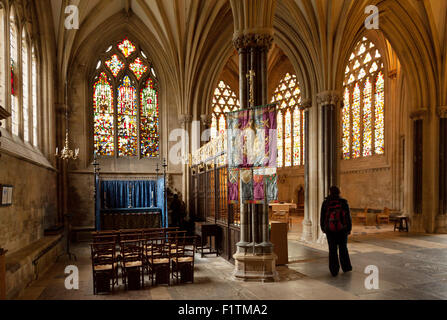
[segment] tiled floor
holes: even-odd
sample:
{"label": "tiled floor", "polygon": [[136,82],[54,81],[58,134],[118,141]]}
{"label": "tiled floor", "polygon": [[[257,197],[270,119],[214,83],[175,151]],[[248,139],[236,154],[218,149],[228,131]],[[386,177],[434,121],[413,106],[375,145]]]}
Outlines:
{"label": "tiled floor", "polygon": [[[64,289],[64,268],[71,263],[62,261],[57,264],[41,279],[31,285],[20,298],[25,299],[151,299],[159,300],[172,299],[208,299],[212,300],[223,299],[236,300],[253,299],[294,300],[319,299],[447,299],[447,235],[410,235],[405,233],[391,232],[369,233],[358,232],[351,237],[349,247],[354,268],[353,272],[333,278],[329,273],[327,265],[327,245],[315,245],[309,246],[294,239],[293,235],[289,241],[290,265],[278,267],[280,281],[275,283],[234,282],[231,277],[233,266],[222,258],[197,259],[195,284],[149,287],[144,290],[125,292],[121,286],[114,295],[103,295],[93,296],[92,291],[92,278],[88,246],[84,243],[75,247],[78,258],[74,265],[78,266],[80,273],[79,290],[71,291]],[[379,290],[367,290],[364,284],[367,276],[364,271],[367,265],[376,265],[379,270]]]}

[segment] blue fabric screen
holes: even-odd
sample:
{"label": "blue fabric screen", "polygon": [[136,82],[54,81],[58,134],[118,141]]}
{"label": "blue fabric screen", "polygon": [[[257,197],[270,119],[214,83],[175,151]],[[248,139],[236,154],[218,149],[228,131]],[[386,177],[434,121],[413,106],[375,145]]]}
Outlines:
{"label": "blue fabric screen", "polygon": [[108,209],[137,208],[143,208],[156,207],[156,181],[101,181],[101,193],[100,197],[102,206],[102,209]]}

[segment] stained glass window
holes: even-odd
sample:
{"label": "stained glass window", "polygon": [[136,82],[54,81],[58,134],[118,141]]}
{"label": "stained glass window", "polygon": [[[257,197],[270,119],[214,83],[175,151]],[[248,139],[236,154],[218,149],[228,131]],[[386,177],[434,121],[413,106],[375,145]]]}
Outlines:
{"label": "stained glass window", "polygon": [[160,148],[160,132],[158,87],[156,77],[148,76],[148,69],[155,70],[140,48],[126,38],[122,42],[108,47],[105,58],[101,58],[96,64],[98,75],[95,80],[93,101],[95,122],[95,151],[98,155],[105,156],[155,158],[159,156]]}
{"label": "stained glass window", "polygon": [[138,153],[138,137],[137,114],[137,94],[135,86],[131,82],[130,78],[126,75],[123,79],[121,84],[118,89],[117,104],[117,119],[118,141],[118,156],[136,156]]}
{"label": "stained glass window", "polygon": [[217,87],[214,92],[212,108],[211,137],[213,139],[226,131],[226,120],[225,113],[231,112],[240,109],[240,104],[235,93],[224,81],[220,81]]}
{"label": "stained glass window", "polygon": [[25,30],[23,30],[22,35],[22,66],[21,64],[22,70],[22,102],[23,124],[23,136],[25,141],[28,142],[30,141],[29,126],[29,79],[28,74],[29,76],[28,65],[29,67],[28,58],[28,47],[27,43]]}
{"label": "stained glass window", "polygon": [[134,44],[126,38],[126,39],[123,40],[118,46],[119,49],[125,57],[126,58],[128,58],[132,53],[136,51],[136,48]]}
{"label": "stained glass window", "polygon": [[108,60],[105,62],[114,76],[116,77],[119,73],[124,67],[124,64],[119,58],[116,54],[112,56],[110,60]]}
{"label": "stained glass window", "polygon": [[373,43],[364,37],[357,45],[350,57],[350,60],[346,68],[344,83],[344,105],[342,113],[343,158],[346,160],[377,155],[384,154],[385,150],[384,141],[385,135],[384,131],[385,111],[385,95],[384,66],[380,52]]}
{"label": "stained glass window", "polygon": [[155,87],[153,80],[149,78],[146,82],[146,84],[141,93],[141,109],[140,136],[141,134],[140,148],[142,157],[157,157],[159,154],[159,116],[158,93]]}
{"label": "stained glass window", "polygon": [[17,90],[16,86],[17,86],[18,55],[18,51],[17,38],[18,38],[16,25],[15,24],[14,10],[12,8],[11,12],[10,23],[10,53],[11,75],[11,110],[12,132],[15,136],[19,134],[19,114],[18,105]]}
{"label": "stained glass window", "polygon": [[33,145],[37,147],[38,145],[38,108],[37,103],[38,105],[37,96],[37,64],[36,55],[34,47],[32,49],[32,67],[31,69],[32,73],[31,77],[33,78],[31,79],[32,85],[32,114],[33,140]]}
{"label": "stained glass window", "polygon": [[[5,98],[6,84],[5,79],[6,81],[5,68],[5,56],[4,54],[0,54],[0,105],[4,106],[6,105],[4,99]],[[3,53],[5,52],[5,45],[6,41],[4,33],[4,16],[5,12],[4,8],[0,5],[0,52]],[[5,124],[6,121],[0,121],[1,123],[1,127],[6,127]]]}
{"label": "stained glass window", "polygon": [[272,103],[277,103],[278,141],[278,167],[282,167],[299,166],[304,165],[305,152],[304,147],[304,128],[305,124],[303,111],[299,107],[301,100],[301,93],[296,75],[287,74],[280,82],[272,98]]}
{"label": "stained glass window", "polygon": [[144,65],[143,60],[142,62],[141,58],[137,58],[134,62],[130,64],[130,68],[134,73],[138,80],[145,74],[148,69],[148,67]]}
{"label": "stained glass window", "polygon": [[384,142],[384,131],[385,127],[384,122],[384,106],[385,102],[384,91],[384,76],[381,71],[377,77],[376,85],[375,104],[375,150],[376,154],[383,154],[385,149]]}
{"label": "stained glass window", "polygon": [[114,119],[113,96],[113,91],[105,73],[101,73],[97,82],[95,83],[93,88],[94,92],[93,102],[94,116],[94,136],[95,150],[98,155],[109,156],[114,156]]}

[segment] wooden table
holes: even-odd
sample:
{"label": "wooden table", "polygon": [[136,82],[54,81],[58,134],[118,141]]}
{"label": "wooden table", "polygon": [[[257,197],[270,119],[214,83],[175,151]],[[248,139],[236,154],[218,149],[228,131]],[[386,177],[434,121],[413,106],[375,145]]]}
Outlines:
{"label": "wooden table", "polygon": [[[206,255],[215,254],[218,256],[217,242],[218,236],[218,227],[216,224],[212,224],[204,222],[195,222],[195,231],[196,235],[200,236],[201,240],[201,246],[196,248],[201,254],[202,259]],[[213,251],[212,245],[212,241],[213,236],[215,240],[215,248]],[[207,240],[208,238],[208,246],[206,246]],[[208,248],[208,252],[203,251]]]}
{"label": "wooden table", "polygon": [[272,208],[273,211],[290,211],[290,209],[295,209],[297,208],[297,204],[295,203],[272,203],[268,205]]}

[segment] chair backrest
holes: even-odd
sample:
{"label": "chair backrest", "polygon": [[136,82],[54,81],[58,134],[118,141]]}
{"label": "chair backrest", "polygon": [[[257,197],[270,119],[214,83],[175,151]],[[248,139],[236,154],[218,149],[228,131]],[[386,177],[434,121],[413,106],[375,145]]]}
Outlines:
{"label": "chair backrest", "polygon": [[126,232],[120,233],[120,241],[135,240],[141,240],[143,235],[141,231],[138,232]]}
{"label": "chair backrest", "polygon": [[97,235],[93,236],[93,242],[96,243],[107,242],[112,243],[110,242],[116,243],[117,241],[117,235],[111,234],[109,235]]}
{"label": "chair backrest", "polygon": [[150,262],[156,259],[170,257],[170,247],[166,247],[168,245],[165,237],[161,237],[159,238],[154,238],[148,239],[144,241],[145,245],[145,252]]}
{"label": "chair backrest", "polygon": [[386,207],[385,206],[383,213],[383,214],[388,215],[390,214],[390,209]]}
{"label": "chair backrest", "polygon": [[100,242],[98,243],[92,243],[91,246],[91,251],[92,265],[94,265],[92,266],[113,264],[115,261],[116,251],[116,247],[115,242]]}
{"label": "chair backrest", "polygon": [[142,260],[143,252],[143,244],[141,240],[124,240],[120,242],[121,252],[123,263],[128,262],[136,261],[140,261]]}

